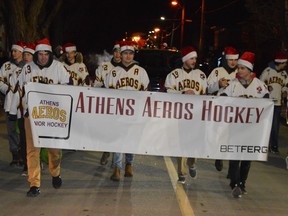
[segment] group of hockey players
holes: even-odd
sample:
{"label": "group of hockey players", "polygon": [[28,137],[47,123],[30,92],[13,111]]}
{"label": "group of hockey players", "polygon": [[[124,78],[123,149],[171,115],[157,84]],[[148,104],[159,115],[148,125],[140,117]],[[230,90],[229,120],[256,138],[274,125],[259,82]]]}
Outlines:
{"label": "group of hockey players", "polygon": [[[25,84],[32,82],[80,86],[89,86],[97,88],[106,88],[141,91],[149,91],[150,80],[147,71],[141,66],[141,62],[134,61],[135,49],[133,43],[121,41],[114,44],[111,60],[102,63],[95,69],[95,79],[92,80],[84,63],[82,54],[78,51],[76,45],[72,43],[68,43],[62,46],[60,51],[64,53],[56,58],[53,52],[49,39],[45,38],[34,43],[26,43],[19,41],[11,46],[11,59],[2,65],[0,71],[0,92],[5,95],[4,109],[6,114],[9,146],[12,157],[10,165],[23,167],[23,175],[27,174],[30,187],[26,196],[35,197],[40,194],[41,165],[40,154],[41,149],[34,147],[25,92]],[[279,51],[258,78],[253,71],[255,59],[255,53],[247,51],[240,54],[236,48],[229,46],[225,47],[221,64],[212,70],[208,76],[197,67],[197,50],[191,46],[181,48],[182,60],[182,65],[172,70],[167,76],[165,82],[165,89],[168,94],[203,95],[212,95],[254,98],[258,97],[265,98],[272,98],[274,102],[274,113],[269,148],[272,153],[279,153],[278,144],[278,136],[280,124],[280,116],[283,99],[287,99],[288,80],[286,70],[288,57],[285,52]],[[229,160],[228,176],[233,197],[238,198],[247,193],[246,182],[252,161]],[[113,181],[120,181],[122,166],[124,170],[124,178],[133,178],[133,165],[135,154],[130,154],[103,152],[99,163],[104,166],[108,163],[108,159],[112,154],[112,162],[113,172],[110,178]],[[48,164],[53,187],[57,189],[61,187],[62,181],[60,174],[61,150],[48,148]],[[194,179],[197,175],[197,159],[180,157],[176,159],[178,164],[178,183],[185,184],[187,172]],[[217,159],[215,163],[216,170],[221,171],[223,167],[223,160]],[[124,167],[121,163],[125,155]],[[259,86],[262,91],[259,93]]]}

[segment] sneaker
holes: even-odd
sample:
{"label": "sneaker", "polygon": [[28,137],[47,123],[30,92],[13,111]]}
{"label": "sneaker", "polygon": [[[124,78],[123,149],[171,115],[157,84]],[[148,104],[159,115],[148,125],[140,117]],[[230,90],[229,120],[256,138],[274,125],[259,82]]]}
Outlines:
{"label": "sneaker", "polygon": [[288,171],[288,155],[285,160],[286,162],[286,168]]}
{"label": "sneaker", "polygon": [[241,198],[242,196],[242,191],[240,187],[236,186],[235,186],[232,191],[232,196],[235,198]]}
{"label": "sneaker", "polygon": [[197,176],[197,171],[196,167],[192,167],[190,168],[189,169],[189,173],[190,175],[194,180]]}
{"label": "sneaker", "polygon": [[62,180],[60,175],[56,177],[52,177],[52,184],[55,189],[59,189],[62,185]]}
{"label": "sneaker", "polygon": [[279,151],[277,147],[272,147],[271,149],[271,153],[278,154],[279,154]]}
{"label": "sneaker", "polygon": [[247,189],[246,191],[245,187],[240,187],[240,188],[242,192],[242,194],[246,195],[247,193],[248,195]]}
{"label": "sneaker", "polygon": [[110,153],[108,152],[103,152],[102,156],[100,160],[100,164],[102,165],[106,165],[108,163],[108,159],[110,155]]}
{"label": "sneaker", "polygon": [[180,184],[185,184],[186,181],[185,176],[181,175],[177,178],[179,179],[176,181]]}
{"label": "sneaker", "polygon": [[222,171],[223,167],[223,161],[221,160],[215,160],[215,167],[217,171]]}
{"label": "sneaker", "polygon": [[28,172],[27,169],[23,169],[21,175],[21,176],[26,177],[28,176]]}
{"label": "sneaker", "polygon": [[245,183],[244,185],[241,181],[239,186],[242,192],[242,194],[246,194],[244,195],[248,194],[248,193],[245,188],[246,188],[245,185]]}
{"label": "sneaker", "polygon": [[39,187],[33,186],[32,186],[29,191],[28,191],[26,195],[28,196],[26,197],[36,197],[40,194],[40,190]]}

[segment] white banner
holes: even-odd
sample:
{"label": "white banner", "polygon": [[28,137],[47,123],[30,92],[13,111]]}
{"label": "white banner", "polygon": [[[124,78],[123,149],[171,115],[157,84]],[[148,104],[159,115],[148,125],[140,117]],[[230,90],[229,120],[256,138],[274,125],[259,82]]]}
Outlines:
{"label": "white banner", "polygon": [[63,85],[48,85],[36,83],[30,83],[25,87],[28,98],[28,105],[34,143],[38,147],[115,152],[169,156],[180,156],[212,159],[267,160],[268,148],[274,105],[271,99],[251,99],[227,97],[185,95],[156,92],[145,92],[118,90],[99,88],[69,86]]}

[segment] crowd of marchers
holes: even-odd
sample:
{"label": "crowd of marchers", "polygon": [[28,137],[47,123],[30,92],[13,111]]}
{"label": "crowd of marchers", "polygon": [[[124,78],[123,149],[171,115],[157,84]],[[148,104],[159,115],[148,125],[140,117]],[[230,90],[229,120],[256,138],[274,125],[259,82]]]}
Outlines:
{"label": "crowd of marchers", "polygon": [[[91,79],[86,66],[83,62],[83,56],[77,49],[76,45],[72,43],[64,44],[59,50],[60,55],[55,55],[49,40],[45,38],[34,43],[26,43],[19,41],[11,46],[11,58],[2,64],[0,71],[0,91],[5,96],[4,109],[6,114],[8,138],[12,160],[10,165],[23,167],[22,175],[27,176],[30,187],[27,193],[27,197],[35,197],[40,194],[41,176],[41,162],[40,158],[41,148],[34,147],[25,91],[25,84],[32,82],[80,86],[89,86],[97,88],[106,88],[141,91],[148,91],[150,82],[148,74],[141,64],[134,60],[135,50],[134,44],[126,41],[115,42],[112,52],[112,58],[101,63],[95,70],[95,79]],[[240,54],[236,48],[229,46],[225,47],[221,64],[215,68],[207,75],[197,67],[197,50],[191,46],[181,48],[182,65],[174,69],[166,76],[165,89],[168,94],[201,95],[214,95],[231,97],[258,98],[268,98],[274,100],[274,112],[269,144],[270,153],[279,153],[278,142],[281,109],[283,102],[287,101],[288,83],[288,78],[286,70],[288,57],[285,52],[279,50],[258,78],[253,71],[255,59],[255,52],[246,51]],[[246,184],[251,164],[251,161],[230,160],[227,178],[229,178],[233,197],[238,198],[247,193]],[[113,181],[121,181],[121,170],[123,169],[125,178],[133,178],[133,164],[135,155],[129,153],[103,152],[100,161],[103,166],[107,165],[110,155],[112,155],[112,162],[113,172],[110,178]],[[60,166],[61,162],[61,149],[47,149],[49,171],[52,178],[52,184],[55,189],[61,188],[62,182]],[[177,161],[178,165],[178,184],[185,184],[188,172],[192,178],[197,178],[197,158],[190,158],[178,157]],[[223,161],[219,159],[215,161],[215,167],[220,172],[223,168]],[[132,80],[136,85],[130,85],[124,80]]]}

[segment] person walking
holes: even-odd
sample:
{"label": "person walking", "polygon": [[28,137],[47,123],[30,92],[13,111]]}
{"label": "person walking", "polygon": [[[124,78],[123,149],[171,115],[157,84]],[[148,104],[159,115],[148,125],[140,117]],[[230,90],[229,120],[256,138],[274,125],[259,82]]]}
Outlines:
{"label": "person walking", "polygon": [[6,114],[6,122],[8,135],[9,147],[10,151],[12,155],[12,160],[10,163],[11,166],[23,166],[23,162],[20,153],[20,143],[19,136],[16,130],[16,121],[10,118],[9,117],[9,113],[11,105],[12,96],[13,94],[14,88],[12,89],[10,82],[10,78],[14,73],[18,73],[20,68],[22,68],[24,64],[22,55],[25,45],[24,41],[18,41],[12,45],[11,50],[11,59],[4,63],[0,69],[0,89],[1,93],[5,95],[4,108]]}
{"label": "person walking", "polygon": [[[169,73],[166,78],[165,83],[165,87],[168,93],[182,94],[191,95],[205,95],[207,92],[207,79],[205,73],[199,69],[196,68],[197,58],[197,52],[195,48],[190,46],[186,46],[181,50],[182,56],[182,61],[183,63],[181,68],[177,68]],[[196,178],[197,174],[196,163],[196,158],[191,158],[179,157],[177,158],[178,166],[178,183],[185,184],[186,179],[184,178],[187,173],[187,164],[189,168],[189,173],[192,178]]]}
{"label": "person walking", "polygon": [[[62,63],[58,61],[53,59],[52,48],[50,42],[46,37],[36,42],[35,52],[33,57],[33,61],[26,64],[23,68],[19,76],[19,85],[24,91],[24,84],[31,82],[35,82],[49,84],[65,84],[72,83],[72,79],[70,78],[69,74]],[[37,197],[40,193],[41,178],[40,157],[40,152],[41,148],[34,147],[33,141],[30,122],[28,109],[27,108],[27,102],[24,105],[24,119],[26,136],[27,152],[28,177],[28,181],[30,185],[30,188],[26,195],[29,197]],[[61,153],[61,149],[48,148],[49,164],[49,170],[52,177],[52,184],[55,189],[60,188],[62,184],[62,180],[60,174]],[[27,96],[24,92],[24,96],[27,97]]]}
{"label": "person walking", "polygon": [[269,150],[273,153],[279,153],[278,142],[279,130],[280,126],[281,112],[283,101],[287,98],[288,84],[288,77],[286,69],[287,63],[288,58],[285,52],[279,51],[275,56],[273,61],[268,64],[268,66],[263,71],[260,76],[260,80],[266,83],[271,97],[274,101],[274,111],[271,131],[270,136]]}
{"label": "person walking", "polygon": [[[139,66],[137,62],[134,61],[134,54],[135,50],[131,42],[123,41],[120,45],[121,58],[121,62],[119,66],[117,66],[108,73],[104,81],[104,84],[106,88],[125,90],[140,91],[147,91],[148,87],[150,81],[147,73],[145,69]],[[113,165],[114,169],[113,173],[110,178],[113,181],[120,181],[120,171],[122,167],[122,163],[123,153],[113,153]],[[134,160],[134,154],[125,153],[125,172],[124,177],[133,177],[133,173],[132,168]],[[129,80],[134,83],[132,86]]]}
{"label": "person walking", "polygon": [[[208,94],[213,95],[219,95],[224,88],[229,85],[230,80],[234,79],[236,77],[237,71],[237,64],[239,56],[239,54],[235,47],[228,46],[224,48],[224,55],[222,59],[222,66],[216,68],[212,70],[207,79],[208,85]],[[223,160],[219,159],[215,160],[215,166],[216,170],[221,171],[222,171],[223,167]],[[228,173],[227,177],[229,177],[229,170],[228,168]]]}
{"label": "person walking", "polygon": [[[254,64],[255,58],[255,54],[251,52],[244,52],[238,61],[238,72],[236,78],[230,82],[228,86],[223,89],[221,96],[239,97],[243,97],[248,99],[251,98],[269,98],[269,92],[267,87],[265,83],[256,77],[256,75],[253,71]],[[251,165],[251,161],[243,160],[229,160],[230,173],[229,171],[230,177],[230,186],[232,190],[232,196],[236,198],[240,198],[243,194],[247,194],[246,183]]]}
{"label": "person walking", "polygon": [[71,43],[66,43],[63,47],[64,53],[65,51],[64,59],[63,63],[70,76],[73,80],[73,85],[78,86],[91,86],[89,74],[86,66],[83,62],[83,57],[81,53],[77,52],[77,48],[75,44]]}
{"label": "person walking", "polygon": [[[22,67],[18,67],[18,71],[11,76],[10,79],[10,84],[12,89],[14,89],[13,92],[11,91],[12,96],[11,97],[11,105],[9,113],[9,116],[10,120],[17,120],[18,124],[19,131],[20,145],[20,154],[23,161],[23,165],[22,176],[26,176],[28,175],[27,166],[27,160],[26,139],[24,122],[23,103],[25,103],[24,100],[21,89],[19,87],[19,83],[18,78],[22,70]],[[33,61],[33,55],[35,51],[35,48],[36,44],[32,43],[27,43],[23,51],[23,60],[24,64],[26,64]]]}
{"label": "person walking", "polygon": [[[104,81],[107,75],[111,70],[117,66],[119,66],[121,62],[120,46],[119,42],[116,42],[113,48],[112,53],[113,51],[113,56],[111,60],[102,62],[102,64],[98,66],[98,67],[95,72],[96,77],[94,83],[94,87],[104,87]],[[108,163],[108,159],[110,156],[110,152],[103,152],[101,157],[100,162],[101,165],[105,165]]]}

